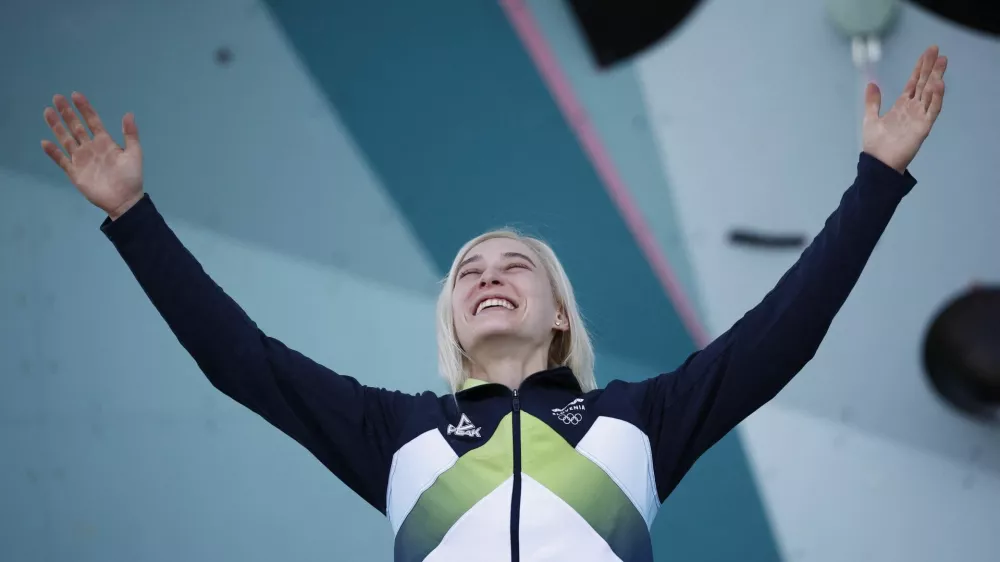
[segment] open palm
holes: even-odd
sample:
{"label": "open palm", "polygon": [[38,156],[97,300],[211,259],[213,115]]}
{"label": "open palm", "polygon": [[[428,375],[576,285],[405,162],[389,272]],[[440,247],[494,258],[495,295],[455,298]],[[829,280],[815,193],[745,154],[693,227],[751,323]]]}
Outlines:
{"label": "open palm", "polygon": [[109,214],[112,218],[116,218],[142,197],[142,156],[134,116],[127,114],[122,120],[125,148],[121,148],[106,131],[97,113],[82,94],[72,93],[72,99],[90,130],[90,134],[64,95],[58,95],[53,98],[54,108],[45,108],[44,117],[62,148],[50,141],[42,141],[42,147],[51,159],[63,169],[73,184],[89,201]]}
{"label": "open palm", "polygon": [[932,46],[921,55],[903,92],[893,105],[884,115],[880,116],[881,93],[875,83],[868,84],[865,97],[866,111],[863,122],[863,150],[901,173],[909,166],[931,129],[941,110],[945,86],[943,76],[947,67],[947,58],[939,55],[937,46]]}

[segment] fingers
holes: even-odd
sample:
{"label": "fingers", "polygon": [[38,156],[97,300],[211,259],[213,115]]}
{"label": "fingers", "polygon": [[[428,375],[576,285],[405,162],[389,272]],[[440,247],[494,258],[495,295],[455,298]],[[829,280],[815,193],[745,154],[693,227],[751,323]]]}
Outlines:
{"label": "fingers", "polygon": [[943,56],[937,58],[930,74],[928,81],[928,87],[932,87],[938,83],[943,83],[943,78],[947,68],[948,58]]}
{"label": "fingers", "polygon": [[[47,141],[43,142],[43,147],[48,155],[65,169],[71,164],[73,155],[80,146],[90,140],[91,136],[66,97],[62,95],[57,95],[52,98],[55,109],[51,107],[45,109],[43,115],[46,122],[55,135],[57,140],[70,158],[66,158],[64,154],[53,144]],[[106,132],[103,124],[93,107],[85,96],[77,92],[73,92],[71,96],[73,103],[79,111],[93,135],[97,135]],[[65,160],[58,159],[58,155],[62,156]]]}
{"label": "fingers", "polygon": [[78,143],[83,143],[89,141],[90,137],[76,113],[65,96],[57,95],[52,99],[56,109],[59,113],[68,128],[70,133]]}
{"label": "fingers", "polygon": [[45,153],[70,176],[72,175],[71,159],[54,143],[47,140],[42,140],[41,145]]}
{"label": "fingers", "polygon": [[875,83],[868,83],[865,93],[865,119],[878,119],[881,105],[881,91]]}
{"label": "fingers", "polygon": [[123,117],[122,124],[122,129],[125,142],[125,151],[140,151],[139,136],[138,129],[136,124],[134,115],[132,113],[128,113]]}
{"label": "fingers", "polygon": [[932,78],[943,81],[943,77],[947,69],[948,63],[948,58],[945,56],[940,56],[937,60],[932,73]]}
{"label": "fingers", "polygon": [[947,57],[940,57],[934,67],[927,89],[931,92],[926,106],[928,114],[932,121],[936,119],[940,113],[942,107],[945,88],[943,76],[947,68]]}
{"label": "fingers", "polygon": [[930,98],[928,109],[928,114],[932,122],[936,120],[941,111],[943,105],[944,85],[942,82],[940,87],[933,92]]}
{"label": "fingers", "polygon": [[[921,64],[920,71],[915,90],[916,98],[925,102],[925,108],[930,96],[930,92],[925,92],[926,86],[932,71],[936,64],[938,59],[938,50],[937,46],[932,46],[925,51],[921,58]],[[927,99],[925,101],[925,94]]]}
{"label": "fingers", "polygon": [[79,145],[78,141],[67,130],[63,125],[56,111],[50,107],[43,111],[43,116],[58,141],[71,157]]}
{"label": "fingers", "polygon": [[94,137],[104,132],[104,127],[97,113],[92,106],[87,98],[82,94],[75,92],[71,95],[74,104],[79,111]]}

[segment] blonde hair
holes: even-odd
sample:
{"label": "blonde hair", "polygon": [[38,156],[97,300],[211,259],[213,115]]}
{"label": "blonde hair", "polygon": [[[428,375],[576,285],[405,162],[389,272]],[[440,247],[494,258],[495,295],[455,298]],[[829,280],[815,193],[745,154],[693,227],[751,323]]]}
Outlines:
{"label": "blonde hair", "polygon": [[541,240],[523,235],[512,229],[502,229],[484,233],[467,242],[458,252],[443,284],[437,304],[437,330],[439,370],[453,392],[457,392],[469,377],[467,357],[457,338],[452,307],[452,295],[461,262],[473,247],[486,240],[501,238],[516,240],[528,246],[539,258],[551,282],[553,294],[557,305],[563,312],[568,322],[567,330],[556,332],[549,349],[548,367],[569,366],[584,392],[597,388],[594,371],[595,358],[592,344],[574,295],[573,289],[565,270],[550,246]]}

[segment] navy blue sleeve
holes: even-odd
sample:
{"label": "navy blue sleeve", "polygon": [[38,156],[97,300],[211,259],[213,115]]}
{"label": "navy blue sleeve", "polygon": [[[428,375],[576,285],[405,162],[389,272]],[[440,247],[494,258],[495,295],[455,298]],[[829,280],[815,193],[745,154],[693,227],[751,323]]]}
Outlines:
{"label": "navy blue sleeve", "polygon": [[901,200],[917,182],[908,172],[901,174],[864,152],[858,162],[856,181],[844,194],[837,210],[828,218],[823,229],[763,300],[708,346],[690,356],[677,370],[628,385],[650,441],[661,502],[669,494],[698,458],[748,416],[773,398],[815,355],[834,318],[849,295]]}
{"label": "navy blue sleeve", "polygon": [[320,365],[262,332],[235,302],[209,276],[172,231],[147,195],[117,220],[106,219],[101,227],[185,350],[191,355],[211,384],[303,445],[341,480],[374,507],[385,513],[387,483],[398,430],[415,398],[398,392],[369,387]]}

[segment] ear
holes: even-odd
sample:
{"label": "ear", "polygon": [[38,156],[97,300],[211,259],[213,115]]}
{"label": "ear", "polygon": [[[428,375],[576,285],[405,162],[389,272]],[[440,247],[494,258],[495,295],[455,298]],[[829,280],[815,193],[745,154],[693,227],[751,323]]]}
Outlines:
{"label": "ear", "polygon": [[557,331],[562,331],[564,332],[569,330],[569,323],[567,318],[565,314],[561,311],[557,311],[553,324],[553,329]]}

